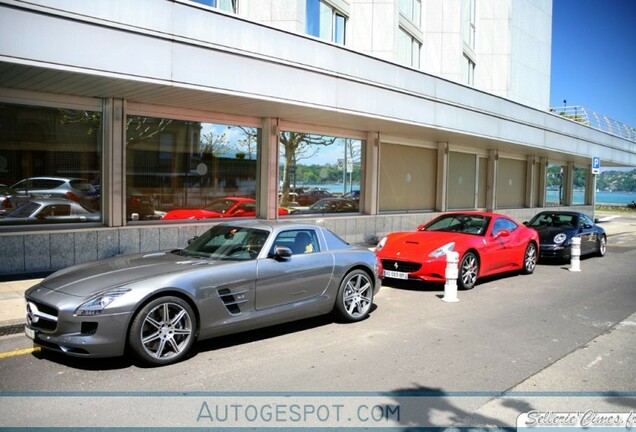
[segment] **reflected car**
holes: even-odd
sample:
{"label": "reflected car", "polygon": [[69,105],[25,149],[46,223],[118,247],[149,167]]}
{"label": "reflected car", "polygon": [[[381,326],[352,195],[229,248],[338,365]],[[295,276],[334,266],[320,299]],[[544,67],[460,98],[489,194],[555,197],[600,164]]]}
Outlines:
{"label": "reflected car", "polygon": [[99,189],[91,184],[88,180],[80,178],[46,177],[32,177],[19,181],[10,187],[23,196],[28,196],[36,198],[65,198],[80,203],[85,207],[92,210],[96,210],[100,208],[100,196]]}
{"label": "reflected car", "polygon": [[[203,209],[177,209],[169,211],[160,219],[165,220],[169,220],[190,219],[194,220],[205,219],[230,218],[239,217],[256,217],[256,202],[253,198],[237,197],[229,197],[215,200]],[[285,215],[289,214],[288,210],[280,208],[279,215]]]}
{"label": "reflected car", "polygon": [[298,204],[302,206],[308,206],[324,198],[331,198],[335,196],[332,193],[326,190],[320,189],[313,189],[315,190],[310,190],[303,193],[298,196]]}
{"label": "reflected car", "polygon": [[138,220],[155,219],[155,210],[153,198],[152,196],[143,194],[132,188],[127,188],[126,194],[127,196],[127,203],[126,212],[128,220]]}
{"label": "reflected car", "polygon": [[351,200],[339,198],[324,198],[313,204],[307,209],[294,211],[294,214],[315,213],[355,213],[359,212],[359,206],[358,202]]}
{"label": "reflected car", "polygon": [[0,225],[23,224],[69,223],[90,222],[100,222],[101,218],[100,213],[91,210],[74,201],[68,199],[54,198],[42,198],[40,199],[33,199],[10,212],[0,218]]}
{"label": "reflected car", "polygon": [[534,272],[538,258],[539,238],[537,232],[505,215],[486,212],[444,213],[413,232],[397,232],[389,234],[380,241],[376,248],[376,253],[381,260],[384,271],[382,277],[404,280],[418,280],[436,283],[445,283],[446,255],[450,250],[459,253],[459,273],[457,281],[458,287],[465,290],[472,289],[479,278],[505,272],[520,271],[524,274],[530,274]]}
{"label": "reflected car", "polygon": [[14,190],[8,186],[0,183],[0,216],[5,215],[21,205],[29,201],[29,197],[21,196]]}
{"label": "reflected car", "polygon": [[367,248],[350,245],[325,228],[313,225],[278,222],[244,221],[220,223],[194,239],[185,248],[111,258],[74,266],[54,273],[26,291],[27,312],[26,335],[43,348],[78,357],[113,357],[130,353],[142,363],[157,366],[178,362],[186,357],[196,341],[330,313],[338,320],[352,322],[363,320],[370,314],[374,297],[380,287],[380,266],[375,254]]}
{"label": "reflected car", "polygon": [[579,212],[563,211],[545,211],[537,214],[529,221],[523,223],[539,233],[540,243],[540,258],[547,259],[569,260],[571,256],[572,238],[581,237],[581,255],[595,254],[601,257],[605,255],[607,247],[607,237],[604,229],[596,224],[588,215]]}

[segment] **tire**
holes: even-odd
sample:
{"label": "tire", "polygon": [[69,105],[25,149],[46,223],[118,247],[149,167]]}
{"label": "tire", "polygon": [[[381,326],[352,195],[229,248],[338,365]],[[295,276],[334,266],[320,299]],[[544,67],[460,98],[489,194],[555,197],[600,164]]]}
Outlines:
{"label": "tire", "polygon": [[522,268],[522,274],[532,274],[536,268],[538,257],[538,253],[536,245],[534,243],[530,242],[527,246],[524,253]]}
{"label": "tire", "polygon": [[606,253],[607,245],[607,240],[605,235],[601,235],[599,239],[598,245],[597,254],[600,257],[604,257]]}
{"label": "tire", "polygon": [[144,363],[153,366],[161,366],[171,364],[180,361],[186,356],[196,339],[196,316],[188,303],[179,297],[168,296],[155,299],[141,308],[134,317],[129,333],[129,346],[133,354]]}
{"label": "tire", "polygon": [[459,268],[458,287],[462,290],[470,290],[475,286],[479,272],[479,261],[477,256],[472,252],[467,252],[461,260]]}
{"label": "tire", "polygon": [[363,270],[353,270],[345,275],[341,282],[337,295],[334,310],[339,318],[347,322],[353,322],[360,321],[366,318],[369,314],[373,301],[374,283],[370,276]]}

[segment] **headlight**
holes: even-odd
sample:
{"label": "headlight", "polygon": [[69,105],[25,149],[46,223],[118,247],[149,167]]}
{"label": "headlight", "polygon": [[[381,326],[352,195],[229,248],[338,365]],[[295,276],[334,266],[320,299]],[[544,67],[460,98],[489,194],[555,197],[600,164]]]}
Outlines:
{"label": "headlight", "polygon": [[567,238],[566,234],[562,233],[559,233],[554,237],[553,242],[556,244],[560,244],[564,242]]}
{"label": "headlight", "polygon": [[77,316],[92,316],[100,314],[107,306],[121,296],[132,290],[129,288],[115,288],[104,291],[92,297],[77,308],[75,312]]}
{"label": "headlight", "polygon": [[455,242],[451,242],[446,244],[435,250],[429,254],[429,257],[436,258],[438,258],[445,255],[450,251],[454,250]]}
{"label": "headlight", "polygon": [[380,251],[384,246],[387,240],[387,236],[383,237],[377,245],[375,249],[376,251]]}

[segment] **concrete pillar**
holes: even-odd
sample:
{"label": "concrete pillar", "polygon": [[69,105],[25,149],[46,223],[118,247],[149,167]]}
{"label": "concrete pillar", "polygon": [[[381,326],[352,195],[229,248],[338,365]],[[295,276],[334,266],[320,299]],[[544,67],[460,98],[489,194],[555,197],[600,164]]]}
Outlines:
{"label": "concrete pillar", "polygon": [[126,202],[125,169],[126,165],[125,132],[125,100],[108,98],[103,100],[102,114],[103,136],[103,167],[100,182],[102,203],[101,212],[105,225],[113,227],[123,226],[126,222],[124,215]]}
{"label": "concrete pillar", "polygon": [[379,202],[378,197],[380,170],[380,161],[379,157],[380,149],[381,137],[379,132],[370,132],[367,137],[364,155],[363,174],[363,188],[361,191],[361,198],[360,207],[366,214],[373,215],[377,215],[379,211]]}
{"label": "concrete pillar", "polygon": [[546,203],[546,182],[548,159],[542,156],[539,160],[537,168],[538,181],[537,190],[537,208],[545,207]]}
{"label": "concrete pillar", "polygon": [[563,205],[567,206],[571,206],[573,203],[573,196],[574,174],[574,162],[567,162],[564,171],[565,177],[563,187]]}
{"label": "concrete pillar", "polygon": [[527,156],[526,181],[526,188],[525,206],[528,208],[532,208],[534,204],[536,191],[535,189],[536,181],[536,160],[534,156]]}
{"label": "concrete pillar", "polygon": [[445,212],[447,209],[447,195],[448,173],[448,160],[449,146],[448,142],[438,142],[437,163],[437,175],[436,198],[436,211],[441,212]]}
{"label": "concrete pillar", "polygon": [[257,178],[258,178],[256,195],[257,205],[257,217],[263,219],[274,220],[278,218],[278,187],[279,167],[278,158],[279,136],[278,119],[274,118],[264,118],[262,121],[262,128],[261,137],[259,144],[259,162],[257,168]]}
{"label": "concrete pillar", "polygon": [[486,209],[491,212],[496,210],[496,190],[497,180],[498,158],[499,158],[497,150],[489,150],[488,169],[487,189],[486,204]]}

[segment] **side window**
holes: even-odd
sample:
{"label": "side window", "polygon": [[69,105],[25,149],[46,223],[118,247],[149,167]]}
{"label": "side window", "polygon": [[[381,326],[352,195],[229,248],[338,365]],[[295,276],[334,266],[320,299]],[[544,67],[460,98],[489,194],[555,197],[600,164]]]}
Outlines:
{"label": "side window", "polygon": [[495,236],[502,230],[507,230],[510,232],[512,232],[517,229],[518,225],[513,222],[507,219],[501,218],[495,220],[492,231],[492,235]]}
{"label": "side window", "polygon": [[[310,230],[292,230],[283,232],[278,235],[274,243],[273,247],[282,246],[289,248],[294,255],[301,254],[307,254],[319,252],[320,248],[317,236],[315,230],[308,229]],[[274,252],[273,248],[270,254]]]}

